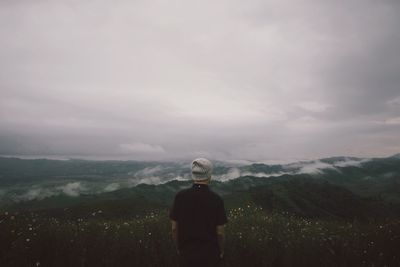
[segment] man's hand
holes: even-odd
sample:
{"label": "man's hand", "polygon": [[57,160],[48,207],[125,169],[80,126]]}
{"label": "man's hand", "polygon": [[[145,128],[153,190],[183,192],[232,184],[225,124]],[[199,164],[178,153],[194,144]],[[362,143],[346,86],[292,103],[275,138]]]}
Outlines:
{"label": "man's hand", "polygon": [[219,256],[220,260],[222,260],[224,256],[224,247],[225,239],[224,234],[225,236],[224,229],[224,225],[220,225],[216,227],[216,228],[218,243],[220,251],[220,255]]}
{"label": "man's hand", "polygon": [[171,219],[171,223],[172,237],[176,247],[177,254],[179,257],[180,253],[180,252],[178,248],[178,223],[176,221],[172,220]]}

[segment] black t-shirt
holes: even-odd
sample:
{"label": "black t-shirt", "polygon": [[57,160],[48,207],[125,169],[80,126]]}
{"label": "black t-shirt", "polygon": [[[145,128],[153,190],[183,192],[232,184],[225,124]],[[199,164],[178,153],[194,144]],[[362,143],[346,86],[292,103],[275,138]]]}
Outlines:
{"label": "black t-shirt", "polygon": [[216,226],[227,224],[227,218],[223,201],[221,197],[209,189],[208,185],[198,184],[194,184],[191,188],[185,189],[177,193],[174,200],[173,206],[170,212],[170,219],[177,221],[178,227],[178,246],[179,250],[191,254],[191,252],[198,254],[219,254],[219,249],[216,230]]}

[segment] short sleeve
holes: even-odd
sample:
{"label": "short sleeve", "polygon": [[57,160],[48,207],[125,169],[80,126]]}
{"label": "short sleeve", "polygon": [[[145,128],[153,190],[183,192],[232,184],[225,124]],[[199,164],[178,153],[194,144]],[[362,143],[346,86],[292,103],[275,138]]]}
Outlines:
{"label": "short sleeve", "polygon": [[178,205],[177,196],[175,196],[172,207],[169,212],[169,218],[172,220],[177,221],[178,217]]}
{"label": "short sleeve", "polygon": [[217,212],[217,225],[223,225],[227,223],[228,222],[224,206],[224,203],[222,199],[220,199]]}

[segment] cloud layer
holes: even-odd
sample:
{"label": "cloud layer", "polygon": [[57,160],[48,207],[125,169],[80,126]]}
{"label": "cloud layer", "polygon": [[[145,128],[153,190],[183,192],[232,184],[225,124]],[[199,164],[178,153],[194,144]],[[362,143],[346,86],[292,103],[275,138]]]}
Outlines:
{"label": "cloud layer", "polygon": [[0,59],[0,155],[47,155],[157,160],[185,159],[202,156],[218,159],[244,159],[257,160],[291,158],[315,158],[333,155],[366,156],[379,156],[398,153],[400,149],[400,60],[399,1],[350,0],[345,2],[301,0],[233,1],[115,1],[79,1],[73,0],[51,1],[1,1],[0,6]]}

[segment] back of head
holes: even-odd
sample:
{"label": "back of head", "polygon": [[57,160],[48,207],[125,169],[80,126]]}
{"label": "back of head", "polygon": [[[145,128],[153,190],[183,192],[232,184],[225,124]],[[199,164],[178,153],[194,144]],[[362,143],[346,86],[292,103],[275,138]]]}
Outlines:
{"label": "back of head", "polygon": [[191,165],[192,175],[193,180],[195,181],[199,181],[211,179],[212,171],[213,167],[211,162],[207,159],[203,158],[198,158],[193,161]]}

